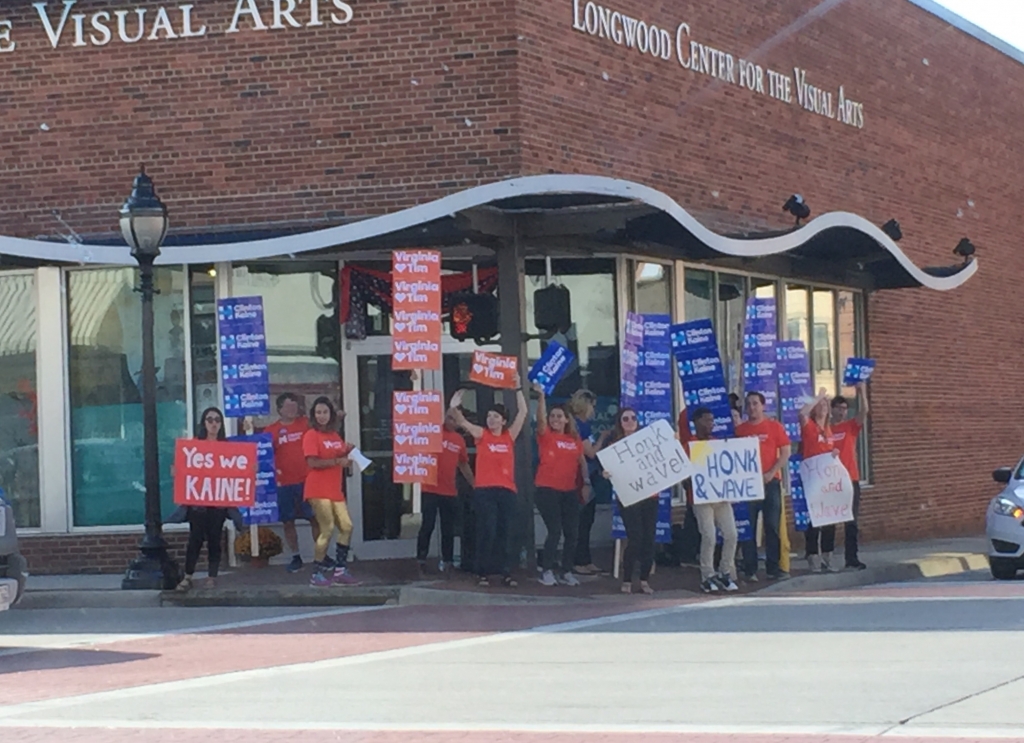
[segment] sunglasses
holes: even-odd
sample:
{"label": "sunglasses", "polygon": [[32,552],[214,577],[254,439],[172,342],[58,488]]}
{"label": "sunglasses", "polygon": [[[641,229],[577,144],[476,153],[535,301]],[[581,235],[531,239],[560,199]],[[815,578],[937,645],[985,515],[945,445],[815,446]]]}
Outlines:
{"label": "sunglasses", "polygon": [[214,416],[208,416],[205,418],[205,422],[210,423],[222,423],[222,419],[218,417]]}
{"label": "sunglasses", "polygon": [[623,422],[637,421],[637,417],[634,415],[623,415],[620,420]]}

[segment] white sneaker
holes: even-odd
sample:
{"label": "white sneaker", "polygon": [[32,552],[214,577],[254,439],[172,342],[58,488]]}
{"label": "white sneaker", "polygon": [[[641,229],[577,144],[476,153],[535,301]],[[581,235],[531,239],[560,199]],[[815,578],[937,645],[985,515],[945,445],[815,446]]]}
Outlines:
{"label": "white sneaker", "polygon": [[811,573],[816,573],[820,572],[821,568],[821,563],[820,559],[818,555],[809,555],[807,558],[808,567]]}
{"label": "white sneaker", "polygon": [[720,591],[718,585],[713,578],[708,578],[710,579],[705,580],[700,584],[700,588],[702,592],[707,593],[715,593]]}
{"label": "white sneaker", "polygon": [[556,586],[558,583],[552,571],[550,570],[545,570],[539,580],[540,583],[546,586]]}
{"label": "white sneaker", "polygon": [[571,571],[565,573],[562,577],[562,583],[569,586],[579,586],[580,582]]}
{"label": "white sneaker", "polygon": [[821,556],[821,573],[829,573],[838,572],[832,565],[832,553],[823,553]]}
{"label": "white sneaker", "polygon": [[721,588],[727,592],[734,592],[739,590],[737,585],[729,574],[716,575],[714,580]]}

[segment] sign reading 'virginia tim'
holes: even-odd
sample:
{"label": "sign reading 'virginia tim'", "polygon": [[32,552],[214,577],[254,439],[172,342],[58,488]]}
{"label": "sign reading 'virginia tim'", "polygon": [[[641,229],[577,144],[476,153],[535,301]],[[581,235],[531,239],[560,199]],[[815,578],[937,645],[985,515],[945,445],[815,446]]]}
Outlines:
{"label": "sign reading 'virginia tim'", "polygon": [[392,291],[393,308],[392,327],[392,370],[441,369],[442,305],[441,274],[441,256],[439,251],[423,250],[401,250],[393,252]]}

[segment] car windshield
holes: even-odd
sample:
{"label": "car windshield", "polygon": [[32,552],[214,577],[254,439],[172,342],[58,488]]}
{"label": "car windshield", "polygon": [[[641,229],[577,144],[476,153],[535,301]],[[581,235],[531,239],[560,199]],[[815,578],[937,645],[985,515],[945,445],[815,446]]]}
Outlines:
{"label": "car windshield", "polygon": [[1018,465],[1014,472],[1013,479],[1016,480],[1024,480],[1024,459]]}

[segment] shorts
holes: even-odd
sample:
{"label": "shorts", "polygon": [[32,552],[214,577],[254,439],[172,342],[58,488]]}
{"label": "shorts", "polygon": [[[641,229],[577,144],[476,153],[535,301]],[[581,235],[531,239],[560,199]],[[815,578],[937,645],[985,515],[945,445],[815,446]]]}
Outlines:
{"label": "shorts", "polygon": [[278,486],[277,495],[277,500],[279,511],[279,519],[281,523],[292,522],[298,519],[303,519],[312,522],[314,517],[311,506],[303,499],[303,484]]}

